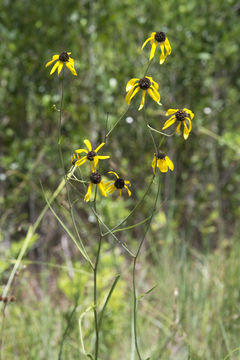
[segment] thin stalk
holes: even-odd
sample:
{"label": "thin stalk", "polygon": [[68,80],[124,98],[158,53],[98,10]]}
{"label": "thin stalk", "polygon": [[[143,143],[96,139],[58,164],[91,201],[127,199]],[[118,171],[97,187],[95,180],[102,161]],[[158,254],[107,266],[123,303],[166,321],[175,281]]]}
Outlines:
{"label": "thin stalk", "polygon": [[105,143],[106,141],[106,140],[111,133],[118,124],[126,114],[128,111],[131,105],[132,104],[130,104],[125,111],[119,118],[115,123],[112,128],[111,128],[105,136]]}
{"label": "thin stalk", "polygon": [[147,234],[156,209],[157,201],[159,196],[160,190],[160,176],[159,174],[158,184],[158,188],[157,193],[154,204],[153,210],[142,239],[139,246],[136,254],[134,259],[132,276],[133,290],[133,319],[134,335],[135,347],[139,360],[143,360],[142,359],[139,348],[137,334],[137,305],[138,301],[136,289],[136,266],[138,257],[143,244]]}
{"label": "thin stalk", "polygon": [[158,151],[157,145],[156,143],[153,135],[152,132],[148,126],[147,120],[146,117],[146,111],[144,107],[144,120],[147,126],[148,130],[149,133],[153,143],[155,150],[156,154]]}
{"label": "thin stalk", "polygon": [[99,241],[98,249],[96,259],[94,270],[94,313],[95,331],[95,337],[96,335],[95,344],[95,360],[99,359],[98,358],[99,346],[99,330],[98,321],[97,302],[97,273],[100,255],[101,248],[102,242],[102,236],[100,236]]}

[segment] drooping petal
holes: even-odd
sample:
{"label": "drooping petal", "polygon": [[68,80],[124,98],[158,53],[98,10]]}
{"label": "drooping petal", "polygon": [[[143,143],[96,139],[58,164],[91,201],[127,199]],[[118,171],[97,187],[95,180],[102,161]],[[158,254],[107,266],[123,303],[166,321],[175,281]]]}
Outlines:
{"label": "drooping petal", "polygon": [[152,166],[154,175],[156,175],[156,156],[154,156],[152,162]]}
{"label": "drooping petal", "polygon": [[171,115],[177,112],[179,109],[168,109],[166,113],[166,115]]}
{"label": "drooping petal", "polygon": [[98,152],[105,144],[105,142],[103,142],[93,151]]}
{"label": "drooping petal", "polygon": [[116,189],[117,191],[117,189],[114,184],[112,185],[105,190],[110,194],[114,192]]}
{"label": "drooping petal", "polygon": [[142,97],[140,105],[138,109],[140,111],[144,106],[145,100],[146,90],[143,90],[142,95]]}
{"label": "drooping petal", "polygon": [[153,87],[154,87],[157,91],[159,87],[158,83],[153,80],[152,77],[146,76],[146,78],[148,78],[151,82]]}
{"label": "drooping petal", "polygon": [[165,42],[164,42],[166,50],[166,54],[169,55],[171,54],[171,46],[169,41],[167,37],[166,36]]}
{"label": "drooping petal", "polygon": [[194,113],[190,110],[186,108],[184,108],[183,111],[185,111],[189,116],[190,114],[190,119],[192,120],[194,116]]}
{"label": "drooping petal", "polygon": [[189,136],[189,131],[185,122],[184,120],[183,122],[184,126],[184,129],[183,136],[186,141]]}
{"label": "drooping petal", "polygon": [[125,181],[124,180],[125,184],[129,185],[130,187],[131,185],[130,181],[126,180]]}
{"label": "drooping petal", "polygon": [[109,171],[108,173],[110,174],[114,174],[118,180],[119,177],[117,173],[113,171]]}
{"label": "drooping petal", "polygon": [[88,151],[92,151],[92,146],[89,140],[87,138],[86,140],[85,138],[84,143],[86,146],[88,150]]}
{"label": "drooping petal", "polygon": [[93,184],[91,181],[90,184],[89,184],[87,192],[84,198],[84,201],[87,202],[90,200],[91,193],[92,191]]}
{"label": "drooping petal", "polygon": [[169,127],[176,122],[176,118],[174,114],[171,118],[170,116],[170,119],[169,119],[165,122],[163,127],[162,130],[164,130]]}
{"label": "drooping petal", "polygon": [[[153,87],[151,87],[147,90],[150,90],[148,91],[150,95],[153,99],[154,101],[159,102],[160,100],[160,95],[158,91]],[[150,94],[151,92],[152,94],[152,95]]]}
{"label": "drooping petal", "polygon": [[165,159],[160,159],[157,161],[157,165],[160,171],[163,172],[167,172],[168,170],[168,166]]}
{"label": "drooping petal", "polygon": [[145,47],[148,42],[152,40],[152,37],[149,37],[143,44],[141,48],[141,53],[143,49]]}
{"label": "drooping petal", "polygon": [[54,65],[52,69],[51,70],[50,75],[52,75],[56,70],[60,63],[60,61],[57,61]]}
{"label": "drooping petal", "polygon": [[107,195],[103,182],[101,181],[98,185],[97,183],[98,188],[99,188],[102,195],[106,197],[107,197]]}
{"label": "drooping petal", "polygon": [[176,131],[179,135],[180,131],[180,130],[182,122],[179,122],[178,127],[177,125]]}
{"label": "drooping petal", "polygon": [[99,161],[99,157],[98,156],[94,156],[93,161],[94,159],[94,167],[96,171],[96,169]]}
{"label": "drooping petal", "polygon": [[152,45],[150,54],[149,61],[151,61],[154,56],[158,43],[157,41],[154,41]]}
{"label": "drooping petal", "polygon": [[185,119],[186,124],[187,126],[187,122],[186,122],[187,120],[189,125],[188,128],[189,134],[191,132],[192,128],[192,123],[190,119],[188,118]]}
{"label": "drooping petal", "polygon": [[131,196],[131,192],[127,185],[125,185],[123,186],[127,189],[129,197]]}
{"label": "drooping petal", "polygon": [[71,55],[71,52],[67,52],[68,55]]}
{"label": "drooping petal", "polygon": [[165,60],[166,57],[164,51],[164,44],[162,41],[160,44],[161,51],[160,60],[160,64],[163,64]]}
{"label": "drooping petal", "polygon": [[86,162],[87,161],[87,157],[86,156],[76,161],[75,166],[80,166]]}
{"label": "drooping petal", "polygon": [[127,101],[129,105],[130,102],[130,98],[134,91],[134,88],[135,90],[138,86],[139,88],[138,84],[135,84],[128,92],[126,95],[125,99],[126,103]]}
{"label": "drooping petal", "polygon": [[48,62],[45,66],[46,67],[47,67],[53,63],[55,61],[59,59],[59,55],[53,55],[52,58],[52,60]]}
{"label": "drooping petal", "polygon": [[122,189],[119,189],[119,195],[120,193],[119,197],[121,197],[122,193]]}
{"label": "drooping petal", "polygon": [[58,67],[58,75],[59,75],[63,67],[63,63],[61,60]]}
{"label": "drooping petal", "polygon": [[74,66],[74,59],[70,57],[69,58],[68,60],[72,66],[73,68]]}
{"label": "drooping petal", "polygon": [[65,62],[66,66],[71,72],[74,76],[77,76],[76,70],[75,69],[70,62],[66,62],[66,64]]}
{"label": "drooping petal", "polygon": [[135,84],[139,79],[140,78],[133,78],[129,80],[126,86],[126,92],[128,92]]}
{"label": "drooping petal", "polygon": [[85,149],[78,149],[74,151],[76,152],[74,153],[84,153],[82,152],[87,153],[89,152]]}
{"label": "drooping petal", "polygon": [[165,159],[168,166],[171,171],[175,170],[174,169],[174,164],[173,163],[168,156],[165,156]]}
{"label": "drooping petal", "polygon": [[139,86],[136,88],[135,89],[130,97],[128,104],[129,103],[130,103],[133,97],[140,91],[140,87]]}

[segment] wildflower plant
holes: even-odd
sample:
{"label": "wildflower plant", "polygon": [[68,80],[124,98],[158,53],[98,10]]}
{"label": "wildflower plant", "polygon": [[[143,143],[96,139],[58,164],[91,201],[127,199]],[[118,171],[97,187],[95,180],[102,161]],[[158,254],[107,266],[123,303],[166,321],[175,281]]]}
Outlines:
{"label": "wildflower plant", "polygon": [[[95,148],[87,138],[83,142],[86,147],[74,150],[71,159],[72,165],[67,173],[65,173],[61,145],[61,122],[63,107],[63,87],[64,75],[61,79],[61,99],[59,119],[59,152],[71,217],[74,229],[74,235],[70,230],[67,225],[62,223],[47,199],[48,206],[74,242],[93,274],[93,303],[83,314],[89,311],[93,311],[94,317],[94,327],[95,335],[94,348],[86,352],[84,344],[83,329],[79,325],[82,351],[86,356],[93,360],[99,360],[101,326],[104,319],[104,314],[120,276],[116,277],[105,296],[105,302],[100,308],[98,287],[99,275],[99,267],[102,244],[106,237],[110,237],[116,242],[116,246],[121,246],[123,250],[132,260],[133,319],[132,320],[135,349],[138,360],[146,360],[140,348],[137,324],[137,308],[139,298],[137,288],[136,269],[139,255],[151,225],[152,220],[157,209],[160,191],[164,173],[174,170],[174,165],[163,143],[167,136],[173,136],[152,127],[148,124],[145,109],[143,111],[146,129],[152,142],[152,153],[154,153],[152,161],[147,165],[149,170],[153,172],[152,178],[143,195],[136,203],[125,218],[121,221],[117,220],[116,225],[110,228],[103,220],[98,208],[99,201],[112,201],[112,193],[117,192],[119,195],[116,201],[122,196],[130,196],[135,193],[135,182],[130,173],[131,182],[123,178],[115,171],[102,171],[99,160],[109,160],[115,154],[105,155],[99,155],[99,153],[123,118],[132,104],[132,99],[141,91],[141,101],[138,111],[144,108],[146,93],[154,100],[150,106],[161,105],[160,100],[159,85],[152,77],[145,75],[141,78],[132,77],[127,83],[125,99],[129,106],[110,129],[106,129],[104,140]],[[93,249],[89,250],[83,240],[82,231],[86,231],[84,220],[80,228],[77,224],[74,208],[77,200],[71,202],[70,190],[78,195],[78,201],[84,201],[84,205],[89,208],[96,220],[96,229],[98,236],[96,240],[97,250],[95,255]],[[160,129],[164,130],[178,121],[177,132],[179,134],[182,123],[184,128],[183,133],[184,139],[188,138],[192,127],[193,111],[186,109],[170,109],[166,110],[166,115],[171,117],[162,126],[160,117],[158,120]],[[149,41],[152,47],[148,64],[144,74],[149,70],[158,44],[161,50],[160,64],[163,64],[167,56],[171,54],[171,47],[166,34],[161,32],[152,32],[151,36],[143,43],[142,50]],[[125,222],[133,217],[153,187],[157,187],[150,214],[139,223],[121,227]],[[70,56],[70,52],[63,52],[59,55],[54,55],[46,65],[46,67],[56,62],[52,69],[51,74],[58,70],[59,75],[65,63],[73,75],[77,75],[74,66],[74,61]],[[142,236],[139,240],[135,251],[131,249],[131,244],[127,244],[119,239],[119,234],[139,226],[144,226]],[[87,178],[83,176],[80,170],[83,164],[88,174]],[[161,136],[157,142],[153,132]],[[119,160],[117,166],[122,166]],[[108,161],[103,164],[107,167]],[[86,165],[89,161],[90,167]],[[101,196],[97,197],[99,192]],[[126,190],[124,195],[123,190]]]}

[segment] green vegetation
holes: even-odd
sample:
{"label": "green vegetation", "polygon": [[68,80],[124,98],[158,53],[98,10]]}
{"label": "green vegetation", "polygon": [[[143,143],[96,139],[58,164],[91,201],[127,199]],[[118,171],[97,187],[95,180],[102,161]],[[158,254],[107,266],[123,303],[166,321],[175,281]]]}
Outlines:
{"label": "green vegetation", "polygon": [[[0,296],[14,271],[8,294],[16,296],[16,301],[5,304],[1,301],[0,360],[87,359],[87,352],[94,353],[93,272],[72,241],[75,231],[72,222],[58,149],[58,126],[61,82],[56,75],[49,76],[50,69],[44,67],[52,55],[71,50],[78,76],[65,71],[61,145],[65,169],[70,170],[72,152],[81,147],[86,137],[98,145],[104,140],[106,123],[109,130],[127,108],[124,100],[126,83],[130,78],[143,76],[149,57],[149,45],[140,56],[141,45],[152,31],[166,31],[172,47],[172,53],[160,67],[158,55],[153,60],[150,74],[158,82],[163,106],[159,107],[148,98],[145,106],[148,123],[160,131],[166,119],[163,112],[169,108],[186,107],[194,111],[193,128],[187,141],[175,135],[164,139],[163,149],[175,163],[174,172],[161,174],[161,192],[156,211],[139,257],[136,269],[138,304],[138,342],[144,360],[209,360],[240,359],[240,247],[239,243],[240,223],[239,161],[240,157],[239,92],[239,3],[233,0],[204,2],[194,0],[164,1],[72,1],[60,0],[54,3],[45,0],[25,1],[3,0],[0,4],[1,55],[0,60],[1,75],[0,84],[1,109],[0,116],[0,205],[1,209],[0,258]],[[132,319],[132,258],[109,234],[103,237],[98,279],[99,305],[101,309],[114,280],[116,285],[102,319],[99,343],[99,360],[135,360]],[[154,150],[144,119],[144,111],[137,112],[141,98],[137,95],[128,111],[104,146],[104,155],[111,154],[110,167],[118,170],[131,181],[132,198],[125,194],[119,200],[115,194],[99,201],[97,210],[106,225],[111,228],[120,222],[143,196],[152,178],[151,164]],[[79,201],[76,192],[70,188],[71,201],[75,201],[75,214],[84,244],[92,260],[97,252],[97,221],[87,204]],[[157,191],[157,179],[136,213],[122,227],[139,223],[151,214]],[[117,234],[119,240],[135,253],[147,223]],[[52,204],[52,209],[69,228],[68,235],[46,204],[60,184],[59,192]],[[101,164],[103,172],[109,171],[104,160]],[[88,171],[81,169],[84,177],[88,176]],[[161,135],[153,132],[158,142]]]}

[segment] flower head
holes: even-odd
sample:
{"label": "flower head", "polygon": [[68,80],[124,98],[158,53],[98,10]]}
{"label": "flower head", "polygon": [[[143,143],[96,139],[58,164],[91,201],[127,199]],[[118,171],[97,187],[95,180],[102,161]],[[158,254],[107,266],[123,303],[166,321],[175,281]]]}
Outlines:
{"label": "flower head", "polygon": [[174,169],[174,165],[173,163],[167,155],[162,151],[158,151],[158,153],[155,153],[153,158],[152,165],[154,175],[156,175],[156,167],[158,167],[161,172],[166,172],[170,169],[172,172]]}
{"label": "flower head", "polygon": [[70,52],[63,52],[59,55],[54,55],[52,56],[52,60],[48,62],[45,66],[46,67],[50,66],[52,63],[56,61],[56,62],[52,68],[50,74],[51,76],[58,68],[58,75],[59,75],[65,63],[66,66],[71,72],[74,76],[77,76],[76,69],[75,71],[74,64],[74,59],[69,56],[72,53]]}
{"label": "flower head", "polygon": [[[106,144],[104,142],[102,143],[94,150],[92,148],[91,142],[85,138],[84,143],[86,145],[87,149],[79,149],[75,150],[75,152],[77,155],[77,157],[79,153],[85,153],[86,155],[80,159],[79,159],[75,161],[76,157],[74,159],[75,163],[73,164],[76,166],[80,166],[86,162],[88,160],[90,161],[91,169],[93,172],[96,171],[97,165],[98,165],[98,161],[101,160],[110,158],[110,156],[102,156],[98,155],[98,151]],[[93,164],[94,162],[94,166]]]}
{"label": "flower head", "polygon": [[106,197],[107,195],[104,183],[102,181],[102,176],[99,172],[95,171],[90,174],[90,181],[87,192],[84,198],[84,201],[87,202],[91,199],[90,198],[92,190],[94,184],[96,184],[100,190],[101,194]]}
{"label": "flower head", "polygon": [[131,192],[128,187],[128,186],[132,186],[131,185],[130,181],[124,179],[119,177],[117,173],[112,171],[107,172],[110,174],[114,174],[116,178],[116,180],[115,181],[111,181],[107,183],[106,184],[106,191],[111,194],[112,193],[117,190],[119,190],[120,196],[122,195],[122,191],[124,188],[128,191],[128,195],[131,196]]}
{"label": "flower head", "polygon": [[[152,46],[151,49],[149,60],[150,62],[154,56],[156,49],[159,43],[160,43],[161,54],[160,57],[160,64],[163,64],[167,56],[171,54],[171,47],[168,39],[165,33],[163,32],[152,32],[150,36],[143,44],[141,50],[142,51],[146,44],[150,41]],[[166,50],[166,55],[165,52],[165,48]]]}
{"label": "flower head", "polygon": [[139,107],[138,110],[140,110],[144,107],[146,91],[148,92],[152,99],[160,105],[161,105],[160,100],[160,95],[158,91],[159,85],[150,77],[146,76],[140,79],[138,78],[133,78],[129,80],[126,86],[126,91],[127,93],[125,99],[128,103],[129,104],[135,95],[141,90],[143,89],[141,102]]}
{"label": "flower head", "polygon": [[[192,126],[191,120],[193,119],[194,115],[194,113],[190,110],[186,108],[182,108],[184,109],[169,109],[166,113],[166,115],[171,115],[171,116],[165,123],[162,129],[163,130],[164,130],[169,127],[177,121],[179,122],[178,126],[177,126],[176,131],[179,135],[181,126],[182,122],[184,126],[183,136],[186,141],[188,137],[190,132],[191,132]],[[188,126],[187,124],[188,121]]]}

